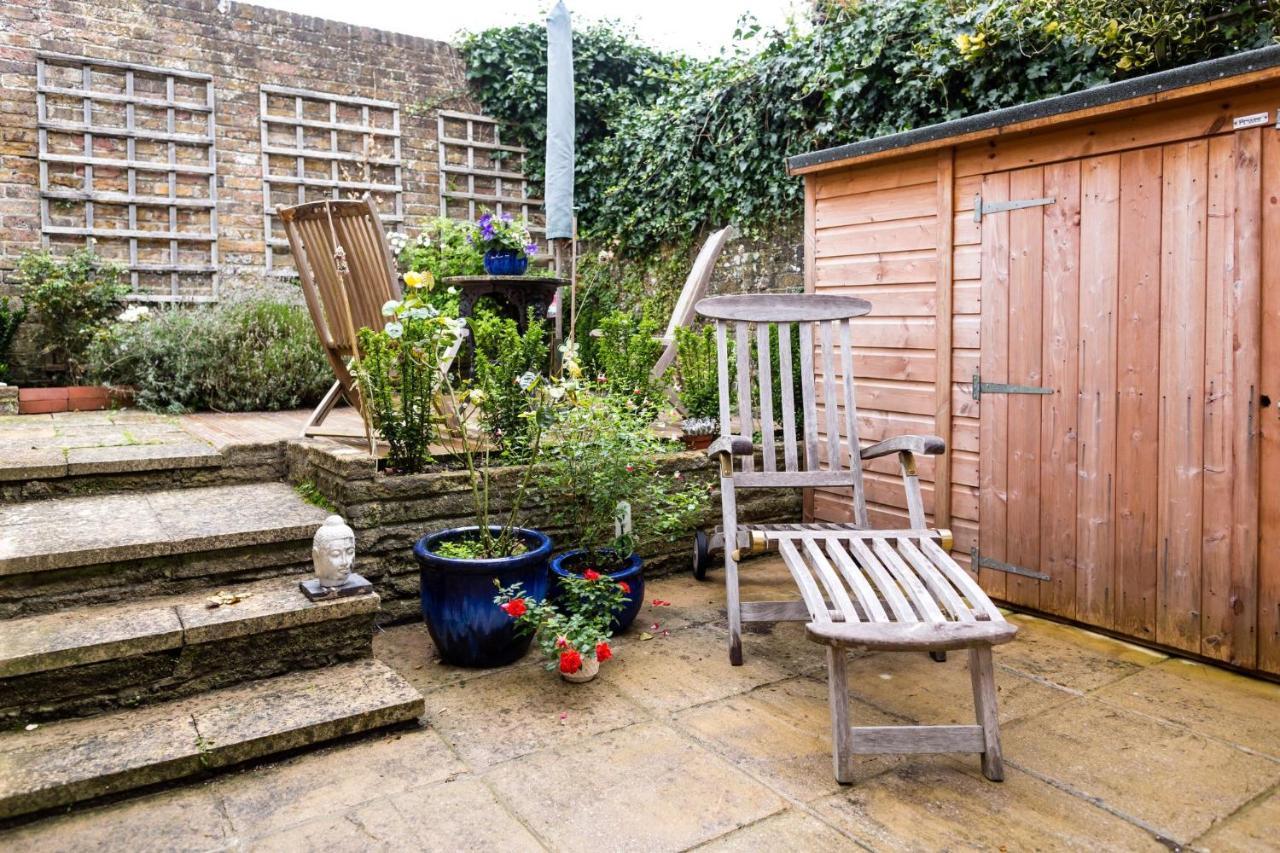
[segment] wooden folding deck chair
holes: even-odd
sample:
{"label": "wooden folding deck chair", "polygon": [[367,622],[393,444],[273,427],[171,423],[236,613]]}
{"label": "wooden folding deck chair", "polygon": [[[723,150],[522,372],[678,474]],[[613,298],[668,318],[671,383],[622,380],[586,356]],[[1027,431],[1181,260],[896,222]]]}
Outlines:
{"label": "wooden folding deck chair", "polygon": [[[905,435],[860,448],[854,390],[852,318],[867,314],[871,304],[855,297],[800,295],[718,296],[698,302],[697,313],[716,322],[721,436],[707,450],[720,469],[731,664],[742,664],[741,622],[805,620],[808,638],[827,647],[835,777],[841,784],[853,781],[852,756],[873,753],[980,752],[985,777],[997,781],[1003,779],[991,647],[1011,640],[1016,632],[968,573],[950,557],[951,533],[927,527],[914,455],[944,453],[944,441],[934,436]],[[845,650],[939,651],[968,648],[977,725],[850,727]],[[738,524],[736,509],[738,489],[781,487],[850,489],[850,523]],[[870,527],[863,483],[862,462],[895,454],[900,460],[910,527],[881,531]],[[745,552],[777,549],[798,586],[802,601],[739,602],[738,561]],[[781,442],[775,432],[770,327],[776,325],[781,402]],[[738,435],[731,434],[730,334],[735,341]],[[791,371],[794,357],[800,358],[800,398],[797,402]],[[797,435],[795,406],[802,405],[803,435]],[[792,353],[792,325],[799,327],[799,353]]]}
{"label": "wooden folding deck chair", "polygon": [[[302,436],[354,436],[349,432],[326,430],[321,425],[341,398],[357,409],[365,421],[371,452],[375,450],[367,416],[363,409],[358,385],[347,366],[347,359],[357,357],[357,333],[361,328],[380,329],[386,321],[381,309],[386,302],[403,298],[396,265],[373,199],[367,194],[360,200],[327,199],[278,209],[289,242],[306,304],[336,380],[300,431]],[[442,361],[441,371],[448,371],[462,339],[457,340]],[[457,426],[451,412],[441,410],[450,427]]]}
{"label": "wooden folding deck chair", "polygon": [[730,225],[712,233],[707,239],[699,252],[678,298],[667,327],[661,339],[664,349],[651,371],[652,379],[661,379],[676,358],[676,329],[692,325],[695,315],[695,307],[705,294],[711,279],[715,264],[726,242],[735,235],[737,229]]}

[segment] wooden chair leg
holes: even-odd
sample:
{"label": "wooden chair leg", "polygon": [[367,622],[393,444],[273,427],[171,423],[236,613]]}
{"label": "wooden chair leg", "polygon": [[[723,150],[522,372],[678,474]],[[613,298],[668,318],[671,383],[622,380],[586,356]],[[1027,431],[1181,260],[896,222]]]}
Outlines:
{"label": "wooden chair leg", "polygon": [[847,678],[847,654],[845,648],[837,648],[828,646],[826,650],[828,667],[829,701],[831,714],[833,759],[835,776],[838,783],[849,784],[853,783],[852,760],[852,747],[853,733],[849,717],[848,685]]}
{"label": "wooden chair leg", "polygon": [[929,651],[929,656],[934,662],[941,663],[945,663],[947,660],[947,651]]}
{"label": "wooden chair leg", "polygon": [[335,381],[311,414],[300,432],[300,437],[306,438],[323,423],[341,397],[342,387],[340,382]]}
{"label": "wooden chair leg", "polygon": [[729,630],[729,653],[731,665],[740,667],[743,663],[743,656],[741,638],[741,612],[738,582],[738,574],[736,561],[726,551],[725,562],[727,607]]}
{"label": "wooden chair leg", "polygon": [[982,729],[985,750],[982,754],[982,772],[987,779],[1000,782],[1004,777],[999,732],[996,689],[991,646],[983,646],[969,649],[969,666],[973,690],[977,723]]}

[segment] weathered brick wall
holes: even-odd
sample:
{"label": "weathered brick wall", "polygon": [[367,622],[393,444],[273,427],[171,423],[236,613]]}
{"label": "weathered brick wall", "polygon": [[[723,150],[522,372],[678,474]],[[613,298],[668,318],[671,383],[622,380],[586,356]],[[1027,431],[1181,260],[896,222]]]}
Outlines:
{"label": "weathered brick wall", "polygon": [[764,236],[754,239],[735,237],[726,244],[717,262],[709,288],[710,294],[743,293],[771,293],[804,292],[803,263],[803,224],[800,220],[778,225]]}
{"label": "weathered brick wall", "polygon": [[265,270],[259,85],[270,84],[399,103],[406,224],[412,229],[439,210],[435,111],[440,108],[477,111],[466,95],[463,64],[455,51],[445,43],[219,0],[5,0],[0,5],[0,281],[6,283],[18,254],[40,245],[39,180],[35,82],[37,52],[42,50],[212,74],[216,91],[218,224],[222,292],[229,295],[259,287],[290,288],[285,281],[268,282]]}

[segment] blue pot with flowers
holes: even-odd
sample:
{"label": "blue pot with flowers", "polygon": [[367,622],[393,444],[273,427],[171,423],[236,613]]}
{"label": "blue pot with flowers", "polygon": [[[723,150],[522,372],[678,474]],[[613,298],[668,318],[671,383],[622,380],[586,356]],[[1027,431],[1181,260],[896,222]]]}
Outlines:
{"label": "blue pot with flowers", "polygon": [[495,214],[485,211],[476,222],[476,241],[483,254],[484,267],[487,274],[495,276],[518,276],[526,273],[530,256],[536,253],[538,247],[531,236],[526,222],[507,213]]}

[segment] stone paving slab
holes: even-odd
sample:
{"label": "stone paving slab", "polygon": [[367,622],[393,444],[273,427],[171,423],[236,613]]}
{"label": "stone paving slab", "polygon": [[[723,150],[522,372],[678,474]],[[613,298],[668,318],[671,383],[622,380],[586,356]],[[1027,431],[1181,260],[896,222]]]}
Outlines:
{"label": "stone paving slab", "polygon": [[1280,782],[1280,762],[1242,750],[1187,729],[1105,704],[1090,697],[1082,697],[1055,709],[1054,713],[1022,719],[1004,729],[1004,755],[1016,766],[1070,788],[1152,828],[1175,843],[1186,844],[1210,828],[1218,816],[1230,814]]}
{"label": "stone paving slab", "polygon": [[72,476],[81,475],[126,473],[183,468],[218,467],[222,462],[221,454],[206,444],[196,444],[189,441],[183,443],[161,444],[128,444],[124,445],[69,448],[66,453],[67,474]]}
{"label": "stone paving slab", "polygon": [[288,485],[279,482],[171,490],[146,494],[118,494],[0,505],[0,575],[49,570],[309,538],[326,516],[326,512],[303,501]]}
{"label": "stone paving slab", "polygon": [[660,723],[648,722],[559,745],[495,767],[484,776],[516,815],[542,838],[553,839],[554,849],[568,851],[660,851],[683,850],[780,811],[786,803],[779,795],[734,768],[730,763]]}
{"label": "stone paving slab", "polygon": [[414,689],[379,662],[368,660],[288,675],[205,694],[188,699],[0,735],[0,819],[161,782],[338,737],[415,719],[421,712],[421,698]]}
{"label": "stone paving slab", "polygon": [[991,783],[947,756],[916,756],[914,760],[814,804],[816,813],[868,849],[880,851],[989,850],[1071,850],[1168,851],[1150,833],[1031,776],[1008,767],[1004,783]]}
{"label": "stone paving slab", "polygon": [[1241,812],[1218,823],[1207,833],[1195,842],[1194,848],[1219,853],[1255,853],[1280,846],[1280,840],[1277,836],[1280,825],[1280,787],[1260,800],[1244,808]]}

